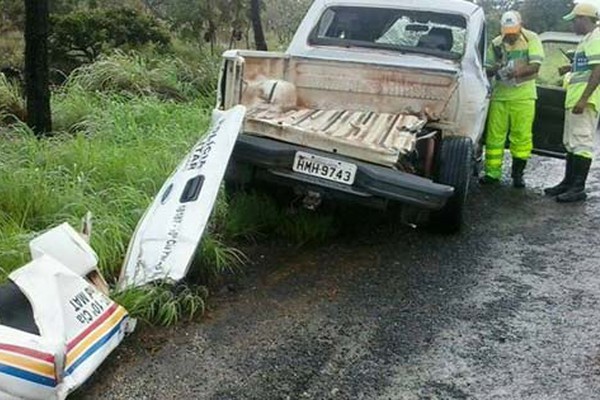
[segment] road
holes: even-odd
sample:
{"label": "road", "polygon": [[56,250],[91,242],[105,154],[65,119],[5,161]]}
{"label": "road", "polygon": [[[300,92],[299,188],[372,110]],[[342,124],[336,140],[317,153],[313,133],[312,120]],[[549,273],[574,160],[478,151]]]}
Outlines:
{"label": "road", "polygon": [[84,399],[354,399],[600,399],[600,185],[598,168],[591,173],[589,202],[576,205],[562,205],[542,196],[542,188],[559,180],[563,169],[559,161],[536,158],[529,169],[529,189],[517,192],[506,181],[502,187],[482,188],[475,184],[469,203],[468,226],[461,235],[446,237],[409,229],[395,229],[388,223],[361,224],[330,243],[306,249],[272,245],[254,249],[256,264],[234,291],[217,295],[212,313],[202,321],[168,329],[151,330],[129,340],[76,397]]}

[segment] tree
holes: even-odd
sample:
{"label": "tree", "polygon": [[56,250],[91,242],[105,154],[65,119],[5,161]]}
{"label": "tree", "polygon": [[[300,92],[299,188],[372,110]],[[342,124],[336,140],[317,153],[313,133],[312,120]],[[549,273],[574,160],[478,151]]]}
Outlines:
{"label": "tree", "polygon": [[255,43],[256,49],[266,51],[268,50],[263,30],[261,18],[261,4],[260,0],[250,0],[251,8],[250,14],[254,33]]}
{"label": "tree", "polygon": [[27,123],[38,136],[48,134],[52,129],[50,101],[48,55],[47,47],[49,27],[49,0],[25,0],[25,72],[27,107]]}
{"label": "tree", "polygon": [[290,42],[304,16],[313,0],[265,0],[265,4],[266,10],[265,14],[266,20],[264,21],[266,30],[275,34],[280,45],[284,45]]}
{"label": "tree", "polygon": [[16,29],[22,30],[24,25],[24,5],[23,1],[19,0],[0,0],[0,32],[10,31]]}
{"label": "tree", "polygon": [[55,68],[60,68],[67,73],[84,63],[92,63],[103,51],[117,48],[124,48],[140,46],[149,43],[153,43],[161,47],[167,46],[170,42],[170,36],[157,19],[150,15],[128,8],[116,8],[114,9],[100,9],[75,11],[67,14],[51,16],[51,29],[49,37],[49,47],[51,59]]}
{"label": "tree", "polygon": [[572,0],[525,0],[520,10],[525,24],[527,28],[539,33],[547,31],[568,31],[570,28],[570,23],[563,21],[562,17],[570,11],[573,5]]}
{"label": "tree", "polygon": [[569,29],[569,25],[562,20],[562,16],[568,13],[573,5],[573,0],[471,0],[475,3],[479,5],[484,9],[488,23],[489,32],[494,35],[499,32],[499,21],[503,12],[510,10],[519,10],[523,16],[524,23],[527,28],[540,33],[546,31],[554,30],[563,31]]}

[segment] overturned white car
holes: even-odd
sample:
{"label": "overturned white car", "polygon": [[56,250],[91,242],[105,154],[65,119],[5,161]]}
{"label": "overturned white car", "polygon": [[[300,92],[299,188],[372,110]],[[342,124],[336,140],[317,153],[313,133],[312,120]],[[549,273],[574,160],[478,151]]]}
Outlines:
{"label": "overturned white car", "polygon": [[63,399],[84,383],[133,328],[133,324],[126,310],[111,300],[103,291],[103,285],[97,287],[88,279],[96,275],[97,256],[91,248],[71,227],[65,224],[53,229],[37,238],[30,244],[33,261],[10,275],[8,282],[0,286],[0,400],[25,399],[36,400]]}

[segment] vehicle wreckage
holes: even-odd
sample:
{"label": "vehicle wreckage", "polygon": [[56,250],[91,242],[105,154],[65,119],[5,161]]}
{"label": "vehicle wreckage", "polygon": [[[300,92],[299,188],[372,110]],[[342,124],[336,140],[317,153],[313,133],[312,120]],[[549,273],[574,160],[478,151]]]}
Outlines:
{"label": "vehicle wreckage", "polygon": [[85,382],[106,358],[121,342],[126,334],[133,331],[135,324],[125,309],[111,300],[108,296],[104,282],[97,268],[98,257],[85,240],[69,224],[63,224],[43,234],[29,243],[33,261],[9,275],[9,281],[0,287],[0,400],[23,399],[41,400],[52,399],[63,399]]}
{"label": "vehicle wreckage", "polygon": [[[108,297],[108,287],[97,267],[99,258],[88,243],[91,232],[91,220],[88,216],[81,235],[67,223],[51,229],[30,242],[30,250],[33,261],[10,274],[7,283],[0,286],[0,400],[27,399],[35,400],[63,399],[83,384],[135,326],[127,311]],[[228,160],[242,125],[246,108],[239,106],[225,112],[215,110],[211,127],[167,181],[139,223],[131,241],[124,263],[118,289],[122,290],[146,285],[158,281],[177,282],[185,277],[208,221],[224,175]]]}

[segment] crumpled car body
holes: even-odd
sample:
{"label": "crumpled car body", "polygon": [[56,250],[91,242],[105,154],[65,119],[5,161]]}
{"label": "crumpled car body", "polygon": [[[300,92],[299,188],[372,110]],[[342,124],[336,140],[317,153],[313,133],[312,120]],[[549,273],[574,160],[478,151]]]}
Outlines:
{"label": "crumpled car body", "polygon": [[[68,225],[60,225],[31,242],[33,261],[9,275],[9,282],[0,287],[0,399],[63,399],[86,381],[133,328],[133,322],[124,308],[117,304],[81,275],[96,268],[97,256],[85,241]],[[52,256],[43,250],[52,242]]]}

